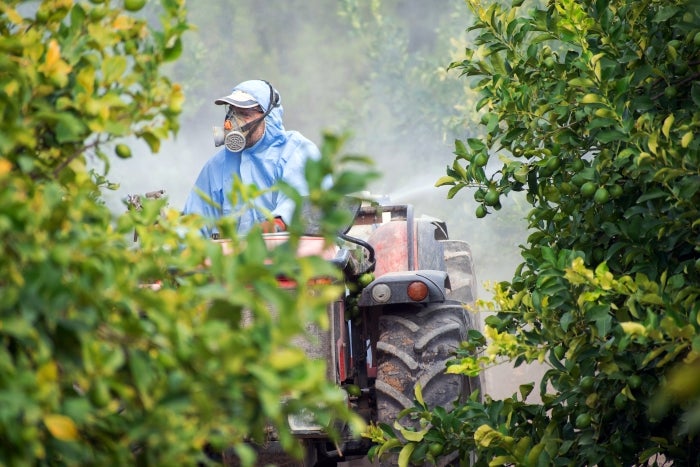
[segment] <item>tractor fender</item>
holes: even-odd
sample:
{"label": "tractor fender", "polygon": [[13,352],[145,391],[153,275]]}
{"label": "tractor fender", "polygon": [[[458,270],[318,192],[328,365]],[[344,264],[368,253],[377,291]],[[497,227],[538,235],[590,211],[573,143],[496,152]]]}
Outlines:
{"label": "tractor fender", "polygon": [[[447,272],[439,270],[420,270],[416,271],[401,271],[389,272],[375,279],[362,290],[358,303],[362,307],[371,307],[405,303],[424,304],[442,302],[446,301],[446,289],[449,285]],[[409,296],[409,287],[422,287],[422,283],[427,291],[424,298],[417,300]]]}

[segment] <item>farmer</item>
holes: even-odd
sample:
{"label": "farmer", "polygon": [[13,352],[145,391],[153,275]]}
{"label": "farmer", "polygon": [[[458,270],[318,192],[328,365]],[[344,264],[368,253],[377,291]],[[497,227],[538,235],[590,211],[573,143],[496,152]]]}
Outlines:
{"label": "farmer", "polygon": [[[230,214],[238,217],[238,233],[245,233],[256,223],[262,223],[264,233],[285,231],[295,207],[292,200],[279,191],[268,191],[255,200],[255,205],[263,210],[250,209],[241,211],[242,206],[232,206],[230,196],[236,176],[245,184],[253,184],[263,191],[283,179],[303,195],[309,194],[304,174],[304,167],[307,160],[320,158],[318,147],[298,132],[285,130],[282,119],[283,112],[280,95],[266,80],[249,80],[236,85],[230,94],[216,100],[214,104],[227,106],[223,128],[214,128],[215,146],[224,146],[205,163],[185,203],[183,213],[195,213],[213,220]],[[205,227],[202,232],[208,237],[218,237],[218,232],[211,227]],[[266,220],[265,209],[271,213],[273,220]]]}

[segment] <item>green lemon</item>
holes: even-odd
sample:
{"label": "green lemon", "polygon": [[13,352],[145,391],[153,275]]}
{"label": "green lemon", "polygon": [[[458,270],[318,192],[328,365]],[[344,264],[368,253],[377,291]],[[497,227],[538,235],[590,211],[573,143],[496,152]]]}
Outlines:
{"label": "green lemon", "polygon": [[676,87],[674,86],[667,86],[664,90],[664,94],[666,98],[670,99],[675,98],[678,92]]}
{"label": "green lemon", "polygon": [[171,47],[169,47],[164,50],[164,61],[173,61],[180,57],[181,53],[182,55],[183,47],[182,42],[180,38],[178,38]]}
{"label": "green lemon", "polygon": [[146,2],[146,0],[124,0],[124,8],[128,11],[137,11],[141,10],[144,6]]}
{"label": "green lemon", "polygon": [[580,389],[584,392],[588,393],[592,391],[594,387],[595,379],[591,376],[585,376],[580,380],[579,385]]}
{"label": "green lemon", "polygon": [[94,381],[90,388],[88,392],[88,397],[95,407],[101,408],[107,406],[111,399],[110,393],[108,388],[104,381],[99,379]]}
{"label": "green lemon", "polygon": [[89,16],[92,21],[98,22],[104,18],[107,14],[109,10],[105,7],[95,7],[90,9]]}
{"label": "green lemon", "polygon": [[639,388],[640,384],[641,386],[642,379],[640,376],[635,374],[636,375],[631,375],[628,381],[629,386],[634,389]]}
{"label": "green lemon", "polygon": [[571,180],[572,184],[578,187],[581,187],[586,181],[586,177],[581,173],[576,173],[576,174],[572,176]]}
{"label": "green lemon", "polygon": [[609,199],[610,197],[608,192],[606,188],[604,187],[600,187],[595,191],[594,196],[594,202],[598,204],[602,204],[606,203]]}
{"label": "green lemon", "polygon": [[484,197],[484,203],[488,206],[494,206],[498,203],[499,199],[499,194],[497,190],[493,188],[490,188]]}
{"label": "green lemon", "polygon": [[572,162],[571,166],[571,170],[575,172],[578,172],[584,169],[585,165],[583,161],[581,159],[577,159]]}
{"label": "green lemon", "polygon": [[345,389],[349,396],[358,397],[361,395],[361,388],[358,386],[353,384],[349,384],[345,386]]}
{"label": "green lemon", "polygon": [[590,414],[584,413],[579,415],[578,415],[575,420],[575,424],[576,428],[583,429],[589,427],[591,423],[591,418]]}
{"label": "green lemon", "polygon": [[486,216],[487,212],[487,210],[485,206],[483,205],[479,205],[476,209],[476,213],[475,213],[477,218],[482,218]]}
{"label": "green lemon", "polygon": [[544,196],[546,200],[553,203],[557,203],[559,202],[561,198],[561,193],[555,186],[549,185],[544,188]]}
{"label": "green lemon", "polygon": [[562,182],[559,187],[559,191],[563,194],[567,195],[572,193],[573,191],[573,187],[571,183],[566,182]]}
{"label": "green lemon", "polygon": [[444,447],[442,443],[436,442],[434,442],[430,444],[428,448],[428,452],[434,457],[436,457],[442,454]]}
{"label": "green lemon", "polygon": [[626,395],[622,393],[618,393],[614,399],[614,404],[615,408],[619,410],[623,409],[626,405],[628,400]]}
{"label": "green lemon", "polygon": [[551,156],[546,163],[546,167],[553,172],[558,169],[561,165],[561,159],[558,157]]}
{"label": "green lemon", "polygon": [[132,155],[130,147],[126,144],[120,143],[115,148],[115,152],[118,157],[124,159],[130,158]]}
{"label": "green lemon", "polygon": [[489,158],[487,154],[483,153],[479,153],[475,158],[474,160],[474,164],[479,167],[484,167],[488,162]]}
{"label": "green lemon", "polygon": [[612,198],[619,198],[623,193],[623,188],[619,185],[612,185],[609,190],[609,193]]}
{"label": "green lemon", "polygon": [[597,186],[592,182],[586,182],[581,186],[580,190],[580,194],[584,197],[589,198],[593,197],[596,192],[597,188]]}
{"label": "green lemon", "polygon": [[365,287],[369,285],[374,279],[374,274],[370,273],[365,273],[361,275],[360,275],[358,279],[358,282],[361,287]]}

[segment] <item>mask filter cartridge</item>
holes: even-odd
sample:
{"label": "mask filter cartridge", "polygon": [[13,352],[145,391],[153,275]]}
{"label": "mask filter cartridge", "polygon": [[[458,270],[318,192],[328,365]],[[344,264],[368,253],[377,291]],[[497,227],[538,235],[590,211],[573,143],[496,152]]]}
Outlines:
{"label": "mask filter cartridge", "polygon": [[238,152],[244,150],[246,143],[246,137],[243,132],[235,129],[228,129],[220,127],[214,127],[213,130],[214,141],[215,147],[225,145],[227,149],[233,152]]}
{"label": "mask filter cartridge", "polygon": [[240,131],[232,130],[225,136],[224,143],[226,147],[229,151],[236,152],[242,151],[245,147],[246,143],[246,138],[244,134]]}

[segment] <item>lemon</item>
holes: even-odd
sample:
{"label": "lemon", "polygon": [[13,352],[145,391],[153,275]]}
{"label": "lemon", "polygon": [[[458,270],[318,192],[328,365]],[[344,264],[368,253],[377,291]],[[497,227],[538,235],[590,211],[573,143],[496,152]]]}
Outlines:
{"label": "lemon", "polygon": [[586,177],[581,173],[576,173],[576,174],[572,176],[571,181],[575,186],[580,187],[586,182]]}
{"label": "lemon", "polygon": [[479,205],[476,209],[476,213],[475,213],[477,218],[482,218],[486,216],[487,212],[487,210],[484,205]]}
{"label": "lemon", "polygon": [[490,188],[484,197],[484,203],[488,206],[494,206],[498,203],[499,199],[499,194],[497,190],[493,188]]}
{"label": "lemon", "polygon": [[143,8],[146,2],[146,0],[124,0],[124,8],[128,11],[138,11]]}
{"label": "lemon", "polygon": [[623,193],[623,188],[619,185],[612,185],[609,190],[611,197],[616,198],[620,197]]}
{"label": "lemon", "polygon": [[374,274],[370,273],[365,273],[361,275],[360,275],[358,279],[358,282],[361,287],[365,287],[369,285],[374,279]]}
{"label": "lemon", "polygon": [[593,197],[596,192],[597,188],[595,184],[592,182],[585,182],[580,188],[580,193],[583,197],[588,198],[589,198]]}
{"label": "lemon", "polygon": [[171,47],[169,47],[164,50],[164,61],[173,61],[180,57],[181,53],[182,55],[183,47],[182,42],[180,38],[178,38]]}
{"label": "lemon", "polygon": [[126,144],[120,143],[115,148],[115,152],[118,157],[124,159],[130,158],[132,155],[130,147]]}
{"label": "lemon", "polygon": [[609,194],[606,188],[604,187],[600,187],[595,191],[594,196],[594,202],[598,204],[602,204],[606,203],[609,199]]}
{"label": "lemon", "polygon": [[585,413],[581,414],[576,417],[575,424],[576,428],[583,429],[588,427],[591,423],[591,417],[588,413]]}
{"label": "lemon", "polygon": [[614,399],[614,404],[615,408],[619,410],[623,409],[626,405],[628,400],[626,395],[622,393],[618,393]]}
{"label": "lemon", "polygon": [[572,162],[571,166],[571,170],[575,172],[578,172],[582,170],[585,166],[584,162],[580,159],[577,159]]}
{"label": "lemon", "polygon": [[111,399],[111,396],[108,388],[104,381],[99,379],[94,381],[90,388],[88,392],[88,397],[95,407],[101,408],[107,406]]}
{"label": "lemon", "polygon": [[641,384],[642,382],[642,378],[638,375],[634,374],[636,375],[631,375],[628,381],[629,386],[634,389],[638,388]]}
{"label": "lemon", "polygon": [[442,454],[444,447],[442,443],[436,442],[434,442],[429,445],[428,450],[430,454],[434,457],[436,457]]}
{"label": "lemon", "polygon": [[474,160],[474,164],[479,167],[483,167],[484,166],[488,163],[488,159],[489,159],[488,155],[483,153],[481,153],[476,156]]}
{"label": "lemon", "polygon": [[593,377],[589,375],[590,376],[584,376],[581,380],[579,384],[579,386],[582,391],[587,393],[592,391],[595,381]]}

